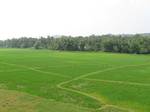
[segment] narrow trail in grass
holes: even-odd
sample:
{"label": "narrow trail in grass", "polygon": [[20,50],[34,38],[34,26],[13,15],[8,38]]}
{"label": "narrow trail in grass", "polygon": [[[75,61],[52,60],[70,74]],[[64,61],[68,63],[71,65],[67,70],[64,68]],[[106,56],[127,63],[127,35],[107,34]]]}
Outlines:
{"label": "narrow trail in grass", "polygon": [[[103,112],[104,109],[104,111],[105,112],[105,110],[107,110],[109,108],[113,108],[118,110],[122,112],[122,111],[125,112],[135,112],[132,110],[130,110],[126,108],[121,107],[114,105],[105,104],[105,105],[98,109],[96,109]],[[116,112],[114,111],[108,111],[111,112]],[[117,112],[118,112],[118,111],[117,110]]]}
{"label": "narrow trail in grass", "polygon": [[150,84],[142,83],[132,82],[124,81],[120,81],[110,80],[96,79],[83,78],[82,80],[96,81],[104,82],[109,83],[123,84],[129,85],[142,86],[149,86],[150,88]]}
{"label": "narrow trail in grass", "polygon": [[77,90],[76,90],[69,88],[63,86],[66,85],[71,82],[74,81],[81,79],[83,79],[89,76],[91,76],[99,73],[106,72],[113,70],[122,69],[123,68],[130,67],[134,67],[143,66],[150,65],[149,63],[145,63],[147,64],[132,65],[127,65],[118,67],[108,68],[106,69],[93,72],[82,75],[67,81],[59,83],[57,86],[58,88],[69,91],[77,93],[88,97],[93,99],[94,100],[98,101],[101,105],[102,104],[101,108],[98,109],[100,110],[102,108],[109,106],[117,108],[123,110],[127,110],[129,112],[135,112],[133,111],[134,110],[128,109],[114,105],[105,104],[105,102],[104,102],[99,98],[95,96],[88,94],[88,93]]}
{"label": "narrow trail in grass", "polygon": [[40,70],[30,67],[29,67],[22,65],[10,63],[4,62],[0,62],[2,64],[13,66],[21,67],[26,69],[30,70],[41,73],[48,74],[56,76],[66,78],[70,78],[68,76],[64,76],[64,75],[58,73],[48,72],[47,72]]}

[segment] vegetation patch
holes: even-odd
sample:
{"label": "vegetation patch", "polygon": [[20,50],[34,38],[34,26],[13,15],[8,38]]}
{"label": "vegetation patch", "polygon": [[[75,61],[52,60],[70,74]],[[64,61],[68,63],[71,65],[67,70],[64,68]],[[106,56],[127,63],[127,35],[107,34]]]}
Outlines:
{"label": "vegetation patch", "polygon": [[43,50],[23,49],[0,49],[0,104],[0,111],[5,112],[72,112],[150,112],[149,104],[150,106],[150,74],[150,59],[149,55],[121,54],[108,53],[98,52],[67,52]]}

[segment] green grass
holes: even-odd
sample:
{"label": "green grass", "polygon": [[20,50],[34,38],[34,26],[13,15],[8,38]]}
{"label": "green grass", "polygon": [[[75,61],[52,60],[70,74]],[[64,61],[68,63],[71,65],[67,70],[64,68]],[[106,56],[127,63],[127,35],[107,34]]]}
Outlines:
{"label": "green grass", "polygon": [[27,93],[18,92],[13,90],[6,90],[0,89],[0,112],[94,112],[94,110],[86,108],[82,108],[78,106],[73,105],[68,103],[57,102],[52,100],[46,99],[39,97],[27,94]]}
{"label": "green grass", "polygon": [[[43,100],[38,100],[37,105],[33,105],[32,102],[25,101],[23,100],[19,101],[15,100],[14,102],[22,102],[23,104],[30,105],[31,103],[31,108],[25,108],[20,112],[24,111],[25,112],[30,110],[34,112],[75,112],[149,112],[150,110],[150,56],[148,55],[124,54],[120,54],[97,52],[66,52],[43,50],[21,49],[0,49],[0,89],[4,91],[7,96],[15,94],[31,94],[24,98],[30,99],[31,95],[35,103],[39,98]],[[15,108],[19,108],[22,106],[18,104],[12,107],[8,106],[4,107],[0,106],[0,110],[3,109],[7,112],[11,112],[10,109],[14,109],[13,111],[15,112]],[[5,97],[1,97],[1,99],[5,100]],[[4,92],[0,91],[1,95]],[[17,112],[21,110],[16,110]]]}

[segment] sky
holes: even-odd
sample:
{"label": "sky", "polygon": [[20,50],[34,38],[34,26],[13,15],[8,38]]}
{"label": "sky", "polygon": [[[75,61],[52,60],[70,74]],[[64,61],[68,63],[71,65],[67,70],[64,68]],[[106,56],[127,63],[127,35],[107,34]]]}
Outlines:
{"label": "sky", "polygon": [[0,40],[10,38],[16,38],[24,36],[31,37],[35,37],[51,35],[69,35],[76,36],[80,35],[84,36],[94,34],[98,35],[105,34],[125,34],[130,33],[128,34],[141,33],[150,33],[150,0],[0,0]]}

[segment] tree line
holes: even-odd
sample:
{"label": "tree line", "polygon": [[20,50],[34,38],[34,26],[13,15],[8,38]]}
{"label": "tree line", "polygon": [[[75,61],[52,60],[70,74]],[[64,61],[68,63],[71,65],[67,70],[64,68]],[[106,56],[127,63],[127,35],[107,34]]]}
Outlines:
{"label": "tree line", "polygon": [[77,51],[103,51],[110,52],[127,53],[146,54],[150,53],[150,35],[147,35],[137,34],[135,35],[103,35],[99,36],[95,35],[87,36],[86,37],[80,36],[75,37],[69,36],[61,36],[58,38],[52,37],[54,36],[41,37],[37,39],[38,38],[31,38],[25,37],[9,39],[2,41],[1,39],[0,43],[0,47],[3,48],[28,48],[43,49],[58,50]]}

